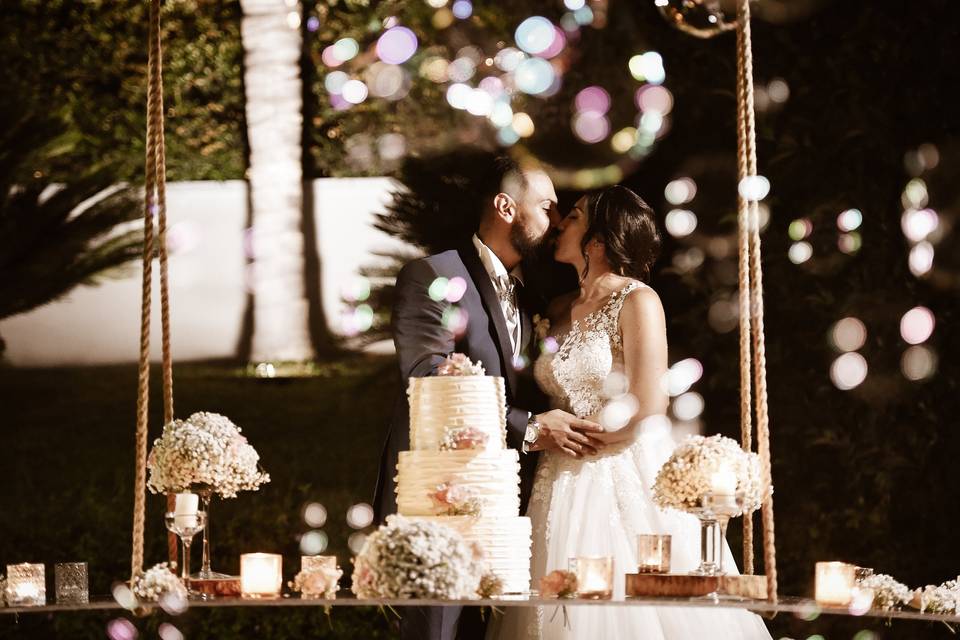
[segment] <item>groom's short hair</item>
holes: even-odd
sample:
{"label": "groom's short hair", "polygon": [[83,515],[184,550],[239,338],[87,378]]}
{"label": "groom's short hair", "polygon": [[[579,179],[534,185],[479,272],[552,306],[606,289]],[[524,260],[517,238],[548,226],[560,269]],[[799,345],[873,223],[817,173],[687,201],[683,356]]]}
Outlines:
{"label": "groom's short hair", "polygon": [[489,166],[481,177],[480,186],[485,196],[491,199],[501,192],[511,196],[516,200],[520,198],[528,185],[524,167],[515,159],[511,155],[502,154],[493,157]]}

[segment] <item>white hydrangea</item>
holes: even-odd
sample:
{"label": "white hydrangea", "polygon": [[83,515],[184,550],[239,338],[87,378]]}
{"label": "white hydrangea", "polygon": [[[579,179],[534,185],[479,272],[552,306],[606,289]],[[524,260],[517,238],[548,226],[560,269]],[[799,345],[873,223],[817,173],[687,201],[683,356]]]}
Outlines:
{"label": "white hydrangea", "polygon": [[956,579],[947,581],[940,585],[929,585],[916,591],[914,600],[918,602],[920,611],[941,614],[956,614],[960,600],[960,575]]}
{"label": "white hydrangea", "polygon": [[735,440],[718,435],[707,437],[697,435],[688,437],[678,445],[671,456],[659,470],[653,488],[655,502],[661,507],[689,511],[699,508],[702,496],[712,491],[712,475],[722,468],[730,469],[737,478],[736,491],[744,494],[743,513],[752,512],[759,508],[764,498],[763,485],[761,480],[759,456],[755,453],[744,451]]}
{"label": "white hydrangea", "polygon": [[358,598],[380,598],[469,599],[477,598],[481,579],[485,568],[459,533],[448,527],[430,522],[407,519],[397,515],[388,517],[387,522],[367,538],[361,551],[354,560],[353,584],[351,588]]}
{"label": "white hydrangea", "polygon": [[168,564],[164,562],[154,566],[133,580],[132,590],[137,599],[141,601],[155,602],[167,594],[186,600],[188,596],[188,592],[182,581],[171,571]]}
{"label": "white hydrangea", "polygon": [[860,586],[872,589],[874,593],[874,605],[879,609],[890,610],[910,603],[914,593],[904,584],[897,581],[891,576],[884,574],[875,574],[864,578]]}
{"label": "white hydrangea", "polygon": [[224,498],[236,497],[238,490],[256,490],[261,485],[270,481],[270,477],[258,468],[259,455],[241,434],[241,429],[226,417],[215,413],[197,412],[185,420],[175,420],[165,426],[161,437],[156,439],[148,460],[149,478],[147,485],[153,493],[183,492],[192,486],[205,485]]}

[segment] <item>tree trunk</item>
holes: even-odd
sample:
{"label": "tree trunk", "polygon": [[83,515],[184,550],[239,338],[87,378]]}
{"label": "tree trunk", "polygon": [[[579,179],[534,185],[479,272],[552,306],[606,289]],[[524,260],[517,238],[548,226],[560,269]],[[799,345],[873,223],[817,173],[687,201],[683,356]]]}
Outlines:
{"label": "tree trunk", "polygon": [[303,195],[301,152],[302,112],[302,89],[299,66],[302,47],[299,4],[290,7],[285,0],[241,0],[243,15],[241,32],[245,55],[244,77],[247,126],[250,153],[248,176],[252,224],[249,239],[251,261],[248,281],[253,295],[253,334],[250,357],[252,361],[302,361],[314,358],[309,329],[309,307],[305,294],[304,261],[305,239],[302,232]]}

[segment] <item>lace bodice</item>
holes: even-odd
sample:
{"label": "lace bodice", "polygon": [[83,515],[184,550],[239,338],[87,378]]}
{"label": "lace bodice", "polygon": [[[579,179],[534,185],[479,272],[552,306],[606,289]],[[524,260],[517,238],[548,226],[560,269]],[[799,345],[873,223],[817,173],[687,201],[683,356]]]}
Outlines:
{"label": "lace bodice", "polygon": [[611,372],[623,367],[622,337],[619,328],[619,316],[625,297],[634,290],[645,285],[637,281],[632,281],[621,289],[612,293],[605,304],[579,321],[575,321],[564,336],[554,336],[559,346],[555,353],[544,352],[535,363],[534,374],[539,385],[550,396],[552,405],[568,411],[581,418],[597,414],[603,407],[605,400],[603,387]]}

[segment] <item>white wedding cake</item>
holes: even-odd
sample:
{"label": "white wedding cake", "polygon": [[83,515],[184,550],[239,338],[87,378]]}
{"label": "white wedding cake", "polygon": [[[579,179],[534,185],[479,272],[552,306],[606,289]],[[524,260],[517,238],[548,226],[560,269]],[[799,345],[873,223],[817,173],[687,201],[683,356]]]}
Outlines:
{"label": "white wedding cake", "polygon": [[505,402],[504,380],[500,377],[486,376],[482,368],[460,354],[455,354],[441,366],[438,376],[409,379],[411,451],[400,451],[396,486],[398,510],[402,516],[429,520],[452,527],[482,552],[489,569],[502,580],[505,594],[527,592],[530,586],[531,525],[528,518],[519,516],[519,459],[517,450],[506,447]]}

